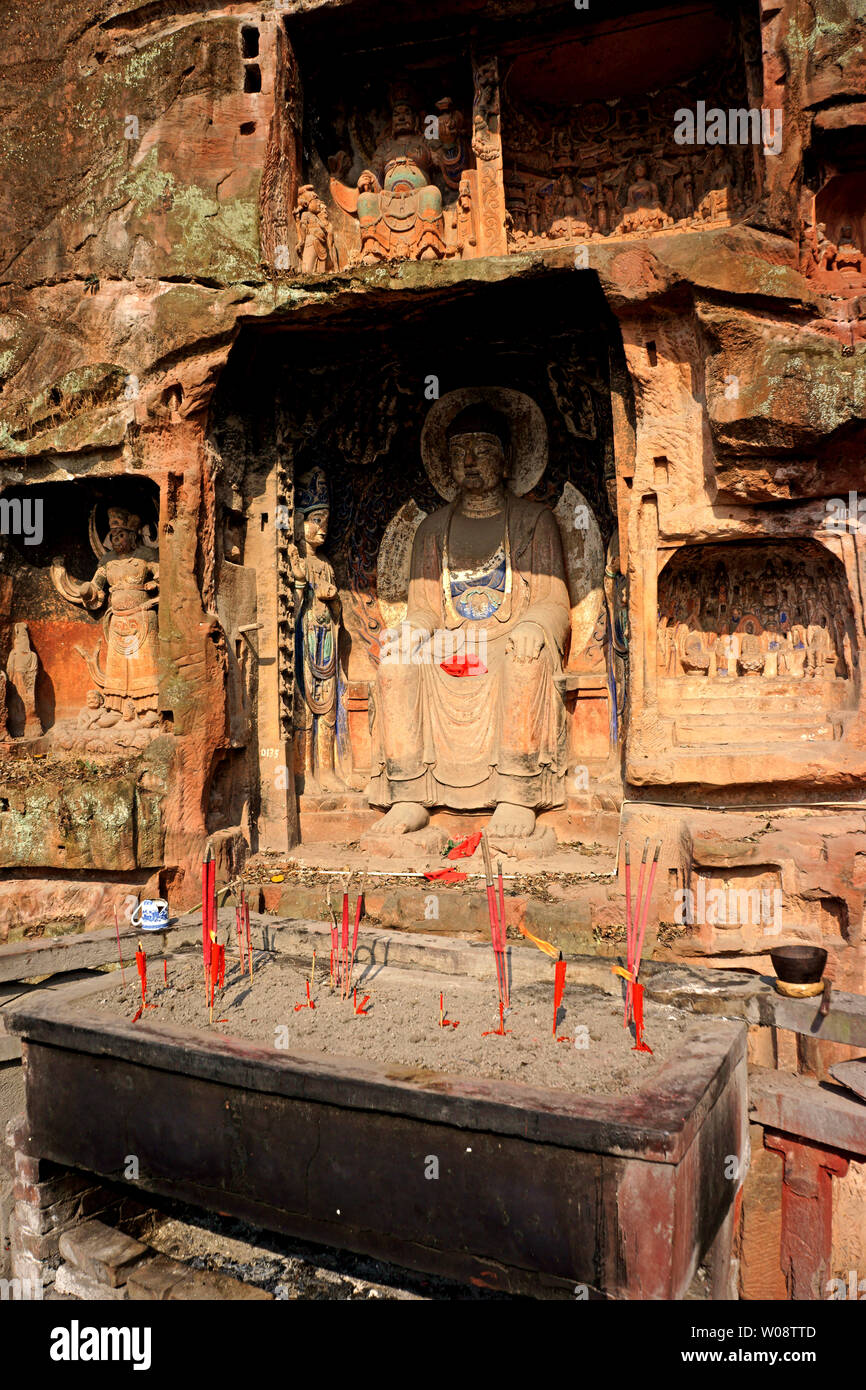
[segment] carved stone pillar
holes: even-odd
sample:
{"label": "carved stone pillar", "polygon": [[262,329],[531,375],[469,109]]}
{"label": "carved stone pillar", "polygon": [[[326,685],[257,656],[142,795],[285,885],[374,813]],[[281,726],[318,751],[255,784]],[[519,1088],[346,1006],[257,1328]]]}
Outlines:
{"label": "carved stone pillar", "polygon": [[479,256],[502,256],[507,255],[506,210],[501,128],[498,59],[473,55],[474,92],[472,146],[477,162],[474,194],[477,190],[477,231]]}
{"label": "carved stone pillar", "polygon": [[809,1140],[767,1130],[764,1139],[765,1147],[782,1154],[784,1161],[782,1200],[781,1263],[789,1298],[793,1300],[825,1299],[832,1251],[832,1176],[845,1176],[849,1165],[849,1159],[835,1150],[827,1149]]}

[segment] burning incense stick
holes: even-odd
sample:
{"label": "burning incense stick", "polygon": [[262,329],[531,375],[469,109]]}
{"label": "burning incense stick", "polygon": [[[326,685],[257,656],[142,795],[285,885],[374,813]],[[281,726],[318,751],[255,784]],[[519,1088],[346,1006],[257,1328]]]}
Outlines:
{"label": "burning incense stick", "polygon": [[[629,842],[625,841],[625,883],[626,897],[627,969],[631,973],[633,962],[632,922],[631,903],[631,885],[630,852]],[[629,983],[626,981],[624,1007],[624,1026],[628,1027],[629,1003]]]}
{"label": "burning incense stick", "polygon": [[481,844],[485,870],[488,905],[492,942],[496,967],[498,989],[500,1001],[504,1005],[505,993],[503,982],[503,963],[499,946],[499,930],[490,851],[486,833],[481,834]]}
{"label": "burning incense stick", "polygon": [[650,869],[647,891],[640,923],[640,929],[637,941],[633,968],[633,972],[636,982],[638,978],[640,967],[645,933],[650,903],[657,866],[663,842],[659,841],[656,847]]}
{"label": "burning incense stick", "polygon": [[337,927],[336,918],[331,901],[330,891],[329,889],[327,900],[328,908],[331,918],[331,947],[330,962],[329,985],[332,990],[335,985],[335,967],[337,951]]}
{"label": "burning incense stick", "polygon": [[116,905],[114,911],[114,915],[118,952],[120,964],[122,980],[122,986],[125,990],[125,985],[124,964],[122,954],[119,932],[119,925]]}
{"label": "burning incense stick", "polygon": [[501,860],[497,860],[499,916],[499,944],[502,957],[502,969],[506,1008],[510,1007],[510,988],[508,978],[507,963],[505,955],[506,937],[506,926],[504,892],[504,885]]}
{"label": "burning incense stick", "polygon": [[353,973],[360,924],[363,908],[364,887],[366,878],[366,868],[362,875],[357,898],[351,949],[351,956],[348,974],[347,991]]}
{"label": "burning incense stick", "polygon": [[147,980],[146,967],[146,956],[143,950],[141,941],[139,940],[135,958],[141,985],[142,1001],[142,1008],[146,1007]]}
{"label": "burning incense stick", "polygon": [[250,914],[248,901],[246,899],[245,890],[242,889],[242,909],[245,929],[247,956],[250,980],[252,983],[253,975],[253,962],[251,946],[250,929]]}
{"label": "burning incense stick", "polygon": [[240,969],[241,974],[245,973],[245,962],[243,944],[243,934],[241,924],[241,917],[240,904],[236,903],[236,930],[238,941],[238,945]]}
{"label": "burning incense stick", "polygon": [[504,1008],[502,1000],[500,996],[499,1005],[499,1028],[485,1031],[481,1036],[492,1036],[490,1035],[505,1036],[510,1034],[512,1030],[504,1030]]}
{"label": "burning incense stick", "polygon": [[342,911],[342,928],[340,946],[340,974],[343,996],[347,997],[348,956],[349,952],[349,889],[351,881],[351,873],[346,881],[343,894]]}
{"label": "burning incense stick", "polygon": [[[632,974],[633,968],[637,934],[641,913],[642,897],[645,878],[646,862],[649,845],[649,837],[646,837],[644,846],[638,879],[637,894],[632,916]],[[632,1015],[633,991],[630,981],[626,987],[627,1011],[627,1021]]]}
{"label": "burning incense stick", "polygon": [[202,866],[202,930],[203,956],[205,975],[209,974],[210,966],[211,932],[214,924],[212,914],[214,903],[215,877],[215,863],[211,847],[208,844]]}
{"label": "burning incense stick", "polygon": [[442,992],[440,992],[439,1009],[439,1025],[441,1029],[443,1027],[444,1011],[444,1007],[443,1002],[444,996]]}

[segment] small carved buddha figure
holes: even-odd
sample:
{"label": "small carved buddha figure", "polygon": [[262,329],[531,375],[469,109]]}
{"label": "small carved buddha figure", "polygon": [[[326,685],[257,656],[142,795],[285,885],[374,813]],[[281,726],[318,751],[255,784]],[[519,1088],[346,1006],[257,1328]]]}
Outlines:
{"label": "small carved buddha figure", "polygon": [[563,171],[556,183],[553,201],[554,216],[550,226],[550,236],[554,239],[572,239],[590,236],[592,229],[587,219],[587,215],[582,196],[568,173]]}
{"label": "small carved buddha figure", "polygon": [[673,200],[671,212],[674,219],[680,221],[690,220],[693,216],[695,209],[695,186],[694,175],[687,157],[685,157],[674,179],[672,188]]}
{"label": "small carved buddha figure", "polygon": [[606,235],[610,232],[611,224],[609,190],[600,173],[596,173],[595,182],[591,195],[591,204],[592,216],[595,230],[598,234]]}
{"label": "small carved buddha figure", "polygon": [[627,189],[627,197],[619,227],[620,232],[633,232],[650,231],[671,225],[671,220],[662,206],[657,184],[648,177],[648,167],[645,161],[637,160],[634,167],[634,179]]}
{"label": "small carved buddha figure", "polygon": [[39,663],[38,654],[31,648],[28,626],[23,622],[19,622],[14,625],[12,646],[7,663],[7,674],[9,681],[22,703],[25,722],[23,733],[23,738],[33,738],[41,736],[43,732],[42,725],[36,711],[35,694]]}
{"label": "small carved buddha figure", "polygon": [[330,510],[327,482],[323,470],[315,469],[298,479],[295,494],[295,516],[298,527],[297,544],[289,544],[288,551],[296,597],[295,620],[295,668],[298,693],[296,712],[296,766],[304,778],[304,791],[343,790],[343,784],[335,771],[336,733],[338,706],[338,649],[341,608],[333,567],[320,550],[327,538]]}
{"label": "small carved buddha figure", "polygon": [[714,167],[706,174],[705,191],[698,209],[701,219],[712,222],[726,220],[736,211],[737,198],[733,168],[726,150],[720,147],[717,153]]}
{"label": "small carved buddha figure", "polygon": [[788,634],[785,655],[785,662],[786,672],[792,679],[801,679],[805,676],[806,651],[806,629],[798,623],[793,623]]}
{"label": "small carved buddha figure", "polygon": [[834,679],[836,672],[837,655],[831,632],[831,621],[827,612],[816,606],[809,615],[810,619],[806,632],[806,676],[815,679]]}
{"label": "small carved buddha figure", "polygon": [[[560,533],[552,510],[523,498],[508,483],[527,468],[519,450],[539,456],[544,425],[533,402],[515,392],[498,393],[496,406],[481,392],[478,401],[465,404],[466,392],[438,402],[439,434],[425,429],[425,462],[442,495],[454,499],[420,523],[412,548],[406,621],[412,636],[413,659],[380,663],[375,699],[373,777],[368,795],[372,804],[391,807],[375,833],[399,835],[426,827],[432,806],[471,811],[496,806],[487,828],[491,843],[503,847],[534,834],[537,810],[563,803],[567,753],[562,661],[570,626],[570,608]],[[439,653],[445,639],[479,655],[480,665],[469,675],[446,670]]]}

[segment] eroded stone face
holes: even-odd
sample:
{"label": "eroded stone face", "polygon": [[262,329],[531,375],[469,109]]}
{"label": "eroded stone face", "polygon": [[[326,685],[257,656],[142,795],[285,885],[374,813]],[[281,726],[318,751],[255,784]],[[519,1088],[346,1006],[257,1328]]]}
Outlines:
{"label": "eroded stone face", "polygon": [[[713,798],[723,840],[727,803],[806,803],[859,796],[866,776],[863,667],[864,211],[855,132],[865,93],[854,22],[823,27],[811,6],[788,0],[761,23],[695,15],[648,47],[640,15],[602,26],[536,5],[543,43],[520,44],[528,2],[443,59],[411,4],[395,33],[375,32],[350,2],[260,10],[253,19],[193,12],[146,26],[124,11],[99,27],[84,0],[7,26],[11,100],[0,120],[1,190],[11,212],[0,298],[0,597],[0,833],[10,868],[123,871],[184,907],[197,896],[197,862],[209,836],[232,872],[254,847],[288,851],[303,815],[339,846],[372,825],[364,788],[378,776],[381,633],[404,622],[413,534],[439,536],[438,499],[420,463],[420,436],[432,404],[449,391],[484,384],[529,395],[550,438],[550,461],[524,504],[555,520],[562,556],[511,565],[530,595],[541,580],[566,584],[569,604],[554,650],[563,673],[519,726],[517,754],[558,785],[528,809],[563,802],[555,833],[565,842],[576,807],[616,807],[633,792],[686,803]],[[786,868],[778,884],[788,902],[830,904],[806,918],[844,960],[862,960],[861,828],[848,826],[844,859],[797,886]],[[329,479],[328,534],[294,565],[298,478],[320,467]],[[454,710],[437,727],[425,769],[464,758]],[[38,497],[45,503],[45,537],[30,545],[11,504]],[[701,951],[759,953],[760,937],[717,935],[702,936]],[[95,572],[87,534],[105,545],[111,507],[142,523],[113,529]],[[406,743],[424,726],[403,701],[397,723]],[[441,8],[442,36],[466,20],[457,0]],[[819,844],[804,810],[796,855]],[[495,38],[509,26],[507,91]],[[673,888],[660,874],[661,916],[674,914]],[[25,744],[34,758],[23,790],[19,755]],[[300,804],[295,760],[310,776]],[[73,817],[99,822],[90,840]]]}

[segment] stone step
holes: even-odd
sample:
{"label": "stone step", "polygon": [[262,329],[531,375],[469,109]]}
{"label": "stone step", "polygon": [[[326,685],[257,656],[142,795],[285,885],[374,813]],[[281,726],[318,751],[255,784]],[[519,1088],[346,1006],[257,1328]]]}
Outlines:
{"label": "stone step", "polygon": [[132,1266],[147,1253],[147,1247],[120,1231],[93,1219],[60,1235],[59,1248],[62,1257],[88,1278],[115,1288],[125,1283]]}
{"label": "stone step", "polygon": [[675,740],[678,745],[712,745],[773,744],[797,742],[834,741],[834,729],[831,723],[823,722],[819,723],[807,716],[792,716],[789,720],[771,722],[745,710],[736,722],[728,722],[708,715],[705,719],[693,718],[675,724]]}

